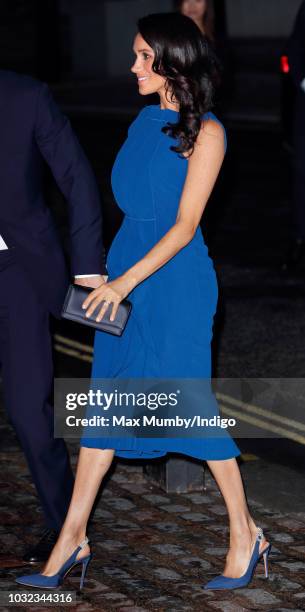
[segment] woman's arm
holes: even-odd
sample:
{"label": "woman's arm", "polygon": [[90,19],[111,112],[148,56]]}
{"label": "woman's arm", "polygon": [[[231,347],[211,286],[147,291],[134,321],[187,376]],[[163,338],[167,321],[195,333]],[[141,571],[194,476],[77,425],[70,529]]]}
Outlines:
{"label": "woman's arm", "polygon": [[[100,302],[104,300],[113,303],[112,313],[110,319],[114,320],[119,304],[136,286],[165,264],[192,240],[200,221],[202,215],[219,173],[224,157],[224,133],[221,125],[210,119],[203,122],[195,144],[194,150],[188,161],[188,169],[175,224],[171,228],[145,256],[118,278],[100,287],[91,293],[85,301],[83,307],[88,309],[85,316],[90,316],[94,311]],[[108,306],[104,304],[96,319],[101,320]]]}

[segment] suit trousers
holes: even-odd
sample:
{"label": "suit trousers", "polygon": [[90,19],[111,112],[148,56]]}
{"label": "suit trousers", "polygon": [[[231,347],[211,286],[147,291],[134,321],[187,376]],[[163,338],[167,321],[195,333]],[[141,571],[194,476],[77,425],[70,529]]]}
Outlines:
{"label": "suit trousers", "polygon": [[18,263],[18,250],[14,248],[0,251],[0,358],[5,406],[9,420],[13,426],[25,455],[40,501],[48,527],[59,530],[65,518],[71,497],[74,480],[65,441],[53,437],[54,408],[51,401],[53,386],[53,366],[51,337],[49,327],[49,314],[44,305],[40,303],[38,295]]}

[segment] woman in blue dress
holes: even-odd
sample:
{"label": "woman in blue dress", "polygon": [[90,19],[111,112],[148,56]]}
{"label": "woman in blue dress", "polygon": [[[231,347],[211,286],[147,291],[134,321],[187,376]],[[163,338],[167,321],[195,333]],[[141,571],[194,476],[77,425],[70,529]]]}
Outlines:
{"label": "woman in blue dress", "polygon": [[[92,378],[211,378],[211,344],[213,320],[217,302],[217,283],[214,268],[203,239],[199,222],[222,165],[226,146],[224,128],[210,111],[213,93],[212,75],[214,71],[213,56],[206,39],[190,18],[174,13],[153,15],[140,19],[134,43],[135,62],[131,69],[137,80],[140,95],[159,93],[160,105],[146,106],[130,126],[127,139],[117,156],[112,173],[112,184],[115,198],[125,214],[122,225],[113,242],[107,258],[109,280],[91,293],[84,304],[88,315],[96,311],[98,320],[102,319],[107,308],[113,310],[110,318],[114,319],[120,302],[126,297],[132,302],[132,312],[122,336],[118,337],[99,332],[95,337]],[[204,588],[234,588],[248,584],[258,559],[263,556],[266,562],[270,547],[249,513],[236,457],[240,451],[228,434],[215,439],[114,437],[104,438],[82,437],[74,491],[69,510],[59,538],[42,573],[18,578],[19,583],[52,588],[58,586],[69,569],[77,563],[83,566],[83,577],[91,557],[86,532],[87,523],[97,492],[114,456],[133,458],[155,458],[173,452],[183,453],[207,461],[226,503],[230,525],[230,545],[223,574]]]}

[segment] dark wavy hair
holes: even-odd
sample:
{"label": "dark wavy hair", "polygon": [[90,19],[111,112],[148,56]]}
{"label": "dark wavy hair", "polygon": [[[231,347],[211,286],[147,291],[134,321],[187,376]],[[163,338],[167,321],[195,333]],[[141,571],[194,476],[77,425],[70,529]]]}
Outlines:
{"label": "dark wavy hair", "polygon": [[146,16],[138,20],[138,31],[146,42],[153,50],[155,55],[152,69],[158,74],[166,78],[166,94],[169,102],[174,100],[179,103],[179,121],[173,124],[169,123],[161,129],[164,133],[178,140],[178,144],[170,148],[181,155],[187,152],[191,155],[194,149],[195,142],[201,127],[202,115],[212,108],[215,89],[217,83],[218,63],[213,51],[206,38],[191,19],[178,13],[157,13]]}

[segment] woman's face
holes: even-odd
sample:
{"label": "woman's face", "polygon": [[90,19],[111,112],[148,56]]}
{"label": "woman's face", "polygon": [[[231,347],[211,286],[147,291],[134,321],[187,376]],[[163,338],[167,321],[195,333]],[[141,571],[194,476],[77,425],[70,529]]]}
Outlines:
{"label": "woman's face", "polygon": [[202,21],[206,12],[207,8],[207,4],[206,0],[183,0],[181,7],[181,13],[186,16],[192,19],[196,22]]}
{"label": "woman's face", "polygon": [[139,93],[142,95],[147,95],[158,92],[160,94],[164,91],[165,87],[166,79],[153,71],[152,67],[155,55],[153,50],[146,42],[139,33],[138,33],[134,41],[133,50],[136,56],[136,58],[131,70],[136,76],[138,80]]}

